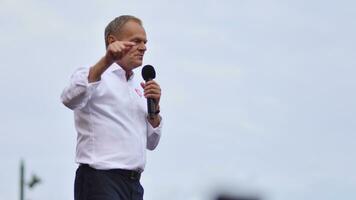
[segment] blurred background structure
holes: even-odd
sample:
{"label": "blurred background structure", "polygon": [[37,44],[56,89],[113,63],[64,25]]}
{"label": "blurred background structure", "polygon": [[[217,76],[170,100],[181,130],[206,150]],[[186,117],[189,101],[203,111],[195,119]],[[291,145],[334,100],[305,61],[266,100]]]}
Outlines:
{"label": "blurred background structure", "polygon": [[60,200],[73,198],[73,184],[76,167],[74,159],[76,137],[72,113],[60,103],[59,96],[76,67],[92,65],[105,53],[104,28],[109,21],[120,14],[131,14],[142,18],[148,36],[148,50],[143,63],[155,66],[163,92],[161,109],[165,124],[162,140],[156,151],[148,154],[148,163],[142,179],[146,200],[203,200],[216,197],[209,195],[219,185],[228,185],[233,188],[248,187],[262,195],[263,200],[293,200],[308,199],[319,200],[356,199],[355,151],[356,147],[356,78],[356,20],[356,2],[349,0],[332,1],[328,0],[277,0],[265,1],[261,0],[149,1],[92,0],[84,1],[0,0],[0,83],[1,89],[0,108],[1,112],[0,145],[0,180],[7,180],[0,182],[0,199],[18,199],[18,160],[22,157],[31,168],[36,170],[46,182],[26,194],[26,198],[34,200]]}
{"label": "blurred background structure", "polygon": [[26,180],[25,169],[25,162],[26,161],[22,160],[20,162],[20,168],[19,190],[19,199],[21,200],[25,200],[25,192],[27,188],[29,189],[33,189],[34,187],[40,183],[41,183],[41,179],[36,175],[34,174],[32,175],[30,180],[28,181]]}

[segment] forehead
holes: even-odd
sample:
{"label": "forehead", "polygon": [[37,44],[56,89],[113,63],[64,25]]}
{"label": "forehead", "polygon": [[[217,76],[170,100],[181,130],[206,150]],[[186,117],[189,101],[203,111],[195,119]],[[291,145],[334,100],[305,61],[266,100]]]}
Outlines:
{"label": "forehead", "polygon": [[134,21],[128,21],[122,28],[122,30],[120,34],[120,37],[122,40],[136,38],[146,39],[146,33],[143,27],[138,23]]}

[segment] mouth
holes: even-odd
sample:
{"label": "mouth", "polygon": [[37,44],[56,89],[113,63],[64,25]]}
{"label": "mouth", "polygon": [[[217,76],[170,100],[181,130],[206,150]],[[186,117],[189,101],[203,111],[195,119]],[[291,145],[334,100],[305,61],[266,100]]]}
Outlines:
{"label": "mouth", "polygon": [[141,61],[143,59],[144,55],[142,54],[137,55],[135,56],[138,57]]}

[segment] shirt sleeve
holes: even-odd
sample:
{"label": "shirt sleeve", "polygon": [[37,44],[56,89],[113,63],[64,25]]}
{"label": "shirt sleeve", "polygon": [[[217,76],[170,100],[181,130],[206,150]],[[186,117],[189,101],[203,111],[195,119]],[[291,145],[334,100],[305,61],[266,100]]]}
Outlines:
{"label": "shirt sleeve", "polygon": [[162,117],[160,123],[158,127],[154,128],[153,127],[148,121],[148,119],[146,119],[148,128],[147,131],[147,149],[150,150],[154,150],[157,146],[160,140],[162,128],[163,122],[163,120]]}
{"label": "shirt sleeve", "polygon": [[99,85],[100,81],[91,83],[88,82],[88,76],[90,68],[80,68],[75,71],[70,80],[70,81],[69,85],[65,88],[64,89],[61,95],[61,100],[64,105],[72,110],[79,109],[83,108],[88,102],[96,88]]}

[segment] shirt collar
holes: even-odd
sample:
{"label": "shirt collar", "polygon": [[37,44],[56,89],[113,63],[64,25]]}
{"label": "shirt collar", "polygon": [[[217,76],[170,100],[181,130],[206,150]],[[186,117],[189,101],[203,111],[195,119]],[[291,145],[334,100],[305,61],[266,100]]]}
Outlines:
{"label": "shirt collar", "polygon": [[[109,70],[111,70],[111,72],[115,73],[126,79],[126,74],[125,70],[123,70],[121,66],[115,63],[114,63],[110,66]],[[131,76],[130,75],[129,80],[132,80],[135,74],[133,70],[132,72],[133,72]]]}

